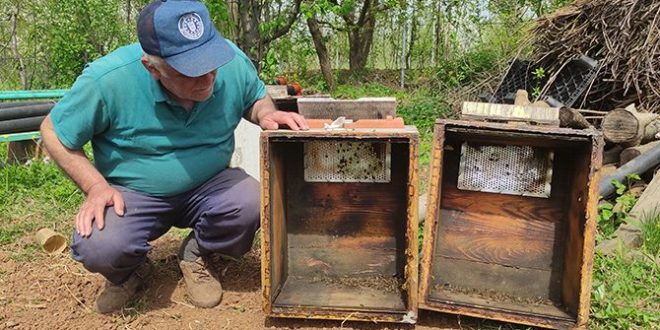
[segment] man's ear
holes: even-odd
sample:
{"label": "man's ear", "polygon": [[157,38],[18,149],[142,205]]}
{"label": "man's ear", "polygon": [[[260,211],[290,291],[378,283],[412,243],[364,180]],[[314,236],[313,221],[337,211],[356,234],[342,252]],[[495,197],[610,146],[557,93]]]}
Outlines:
{"label": "man's ear", "polygon": [[143,65],[156,80],[160,80],[161,76],[160,70],[159,72],[154,65],[150,63],[148,59],[144,56],[141,58],[141,62]]}

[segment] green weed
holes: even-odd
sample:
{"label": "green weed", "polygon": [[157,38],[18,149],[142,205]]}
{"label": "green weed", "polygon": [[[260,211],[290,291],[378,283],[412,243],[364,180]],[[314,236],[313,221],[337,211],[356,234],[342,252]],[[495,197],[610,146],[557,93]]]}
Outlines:
{"label": "green weed", "polygon": [[591,328],[598,329],[654,329],[660,321],[660,279],[660,266],[653,260],[642,258],[632,258],[619,255],[608,257],[597,254],[594,261],[594,275],[592,295],[591,318]]}
{"label": "green weed", "polygon": [[631,174],[626,177],[626,185],[614,179],[612,183],[616,188],[615,192],[617,196],[615,199],[616,205],[609,202],[604,202],[599,205],[598,221],[599,231],[599,240],[608,238],[613,234],[620,224],[626,221],[628,214],[637,201],[639,196],[629,193],[629,190],[633,184],[641,180],[638,174]]}
{"label": "green weed", "polygon": [[641,226],[642,233],[643,245],[646,251],[650,254],[656,256],[660,256],[660,213],[656,213],[655,216],[646,217]]}

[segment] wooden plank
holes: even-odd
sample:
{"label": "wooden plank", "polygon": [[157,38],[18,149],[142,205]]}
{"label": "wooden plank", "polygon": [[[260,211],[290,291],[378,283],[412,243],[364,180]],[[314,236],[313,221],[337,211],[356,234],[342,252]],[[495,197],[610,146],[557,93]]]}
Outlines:
{"label": "wooden plank", "polygon": [[527,105],[516,105],[472,102],[464,102],[462,108],[461,117],[465,119],[490,120],[515,121],[520,121],[559,126],[559,108],[538,107]]}
{"label": "wooden plank", "polygon": [[[588,322],[591,299],[592,280],[593,260],[597,227],[598,209],[598,203],[600,198],[598,192],[600,177],[599,170],[602,164],[602,156],[605,143],[602,136],[594,136],[590,155],[585,165],[587,176],[587,195],[584,207],[583,242],[582,255],[580,265],[580,287],[577,314],[577,327],[586,327]],[[567,247],[567,252],[569,252],[570,247]]]}
{"label": "wooden plank", "polygon": [[642,221],[648,221],[652,217],[660,214],[660,173],[654,176],[654,177],[631,210],[630,215],[635,219]]}
{"label": "wooden plank", "polygon": [[570,137],[589,137],[602,136],[602,133],[597,130],[593,129],[578,130],[569,128],[560,128],[545,126],[520,124],[520,123],[507,124],[503,123],[484,122],[474,121],[455,120],[445,119],[437,119],[435,123],[445,125],[445,131],[450,131],[455,128],[462,128],[479,129],[493,131],[507,131],[512,134],[519,133],[528,133],[546,135],[546,133],[550,139],[555,135]]}
{"label": "wooden plank", "polygon": [[490,215],[506,217],[508,216],[520,219],[526,219],[537,221],[561,223],[563,218],[563,212],[560,208],[561,206],[555,199],[529,197],[473,191],[464,190],[460,190],[451,184],[443,185],[443,195],[440,206],[442,209],[453,210],[457,210],[469,213],[481,213]]}
{"label": "wooden plank", "polygon": [[[355,311],[406,311],[406,305],[401,291],[396,286],[386,281],[379,283],[379,279],[372,277],[364,277],[349,281],[340,278],[330,279],[324,281],[312,278],[297,278],[290,275],[274,303],[274,307],[296,306],[300,308],[307,306],[319,309],[335,309]],[[389,290],[384,290],[380,285],[386,286]]]}
{"label": "wooden plank", "polygon": [[561,230],[563,226],[554,222],[544,221],[537,221],[527,218],[525,214],[505,216],[447,210],[442,209],[441,214],[441,222],[437,236],[436,254],[443,257],[468,260],[514,267],[520,267],[544,270],[551,270],[557,266],[554,259],[556,242],[562,240],[563,235]]}
{"label": "wooden plank", "polygon": [[381,142],[385,139],[392,142],[408,143],[412,139],[416,138],[419,134],[416,127],[407,125],[403,128],[367,128],[345,129],[328,130],[323,128],[311,128],[305,131],[296,131],[279,129],[263,131],[262,133],[269,137],[272,142],[276,142],[287,141],[291,142],[300,141],[310,141],[310,139],[353,139],[363,141],[371,139]]}
{"label": "wooden plank", "polygon": [[286,201],[288,198],[285,194],[285,165],[286,151],[273,145],[273,151],[271,155],[270,197],[272,202],[270,206],[271,214],[271,237],[272,241],[271,266],[272,278],[271,287],[275,293],[280,289],[283,284],[288,272],[287,265],[287,256],[286,252],[287,242]]}
{"label": "wooden plank", "polygon": [[433,304],[429,301],[430,289],[432,286],[432,271],[433,253],[435,249],[437,238],[438,215],[440,210],[441,191],[443,175],[442,166],[444,153],[445,137],[445,126],[444,122],[438,122],[435,124],[431,155],[429,191],[427,213],[424,222],[424,237],[422,247],[422,259],[420,265],[420,269],[421,275],[420,279],[419,292],[420,305],[425,305],[430,306]]}
{"label": "wooden plank", "polygon": [[388,278],[396,277],[403,278],[404,264],[405,260],[404,251],[395,248],[383,249],[325,248],[288,248],[288,274],[293,277],[314,278],[325,279],[340,276],[376,276]]}
{"label": "wooden plank", "polygon": [[490,295],[494,300],[501,296],[510,296],[524,298],[531,301],[536,299],[547,300],[558,300],[560,295],[560,289],[561,273],[555,271],[510,267],[498,265],[444,257],[439,255],[434,255],[432,280],[433,289],[442,288],[443,284],[458,288],[463,288],[472,292],[480,292],[486,294],[493,292],[497,293]]}
{"label": "wooden plank", "polygon": [[404,280],[404,285],[407,302],[408,313],[407,318],[416,320],[419,301],[419,245],[418,241],[419,223],[419,217],[418,213],[419,201],[418,163],[419,157],[419,137],[416,135],[410,138],[408,149],[402,152],[401,157],[407,156],[407,164],[404,163],[404,169],[407,168],[407,212],[405,241],[406,245],[405,249],[406,261],[404,268],[405,275]]}
{"label": "wooden plank", "polygon": [[287,86],[283,85],[266,85],[266,90],[267,94],[271,96],[271,98],[276,99],[289,97],[288,96]]}
{"label": "wooden plank", "polygon": [[433,300],[440,302],[451,302],[453,305],[457,303],[472,306],[495,310],[501,312],[509,312],[548,316],[570,320],[576,319],[559,307],[551,304],[535,303],[524,303],[512,301],[494,301],[490,299],[485,299],[481,296],[473,294],[454,292],[439,289],[432,292]]}
{"label": "wooden plank", "polygon": [[362,98],[355,100],[342,100],[330,98],[302,98],[298,99],[298,112],[307,118],[314,119],[335,119],[341,116],[354,120],[365,119],[383,119],[389,116],[396,117],[396,99],[391,97],[379,97],[377,98]]}
{"label": "wooden plank", "polygon": [[272,290],[271,265],[272,260],[271,256],[272,252],[271,243],[271,214],[270,171],[270,152],[269,147],[268,138],[263,132],[260,136],[260,167],[261,171],[260,176],[260,204],[261,208],[260,212],[261,242],[260,246],[261,254],[261,277],[262,307],[263,311],[268,314],[272,312],[272,302],[274,298]]}

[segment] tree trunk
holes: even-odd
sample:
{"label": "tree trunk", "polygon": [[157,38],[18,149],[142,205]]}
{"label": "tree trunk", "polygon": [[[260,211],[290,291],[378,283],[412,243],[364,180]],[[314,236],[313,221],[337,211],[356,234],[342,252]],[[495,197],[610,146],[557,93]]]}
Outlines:
{"label": "tree trunk", "polygon": [[259,16],[258,7],[254,0],[250,0],[246,1],[238,1],[238,21],[237,43],[238,47],[242,49],[255,65],[258,71],[260,70],[260,64],[262,57],[262,52],[260,42],[261,39],[259,30],[258,17]]}
{"label": "tree trunk", "polygon": [[329,53],[324,41],[322,33],[318,22],[315,16],[310,16],[307,20],[307,24],[311,34],[318,57],[321,70],[323,76],[327,86],[330,91],[333,91],[335,86],[333,76],[330,58]]}
{"label": "tree trunk", "polygon": [[418,22],[419,21],[417,17],[419,12],[421,9],[421,0],[416,0],[413,8],[411,20],[411,24],[410,41],[408,45],[408,48],[405,60],[406,69],[411,69],[411,61],[412,55],[414,48],[415,42],[417,38]]}
{"label": "tree trunk", "polygon": [[348,37],[349,35],[349,68],[353,73],[363,71],[366,66],[371,47],[373,40],[373,35],[375,27],[375,18],[373,11],[378,4],[378,0],[365,0],[363,6],[360,11],[359,17],[355,23],[351,18],[344,17],[349,26]]}
{"label": "tree trunk", "polygon": [[14,11],[11,12],[10,17],[11,24],[12,28],[11,33],[11,47],[14,57],[17,59],[19,68],[19,74],[21,81],[22,89],[26,90],[30,89],[25,64],[19,50],[19,46],[17,24],[19,9],[18,4]]}
{"label": "tree trunk", "polygon": [[[260,64],[271,42],[286,34],[299,16],[301,0],[296,0],[291,3],[292,7],[286,11],[286,17],[281,17],[282,13],[278,12],[276,17],[272,17],[268,1],[247,0],[245,1],[238,1],[237,6],[238,21],[237,28],[237,44],[254,63],[256,68],[260,71]],[[284,24],[278,26],[274,28],[266,33],[261,32],[259,22],[266,22],[275,21],[284,18]]]}
{"label": "tree trunk", "polygon": [[356,72],[363,71],[366,66],[373,39],[373,35],[375,23],[375,20],[372,16],[365,25],[361,27],[353,27],[349,32],[350,51],[349,58],[349,67],[351,71]]}

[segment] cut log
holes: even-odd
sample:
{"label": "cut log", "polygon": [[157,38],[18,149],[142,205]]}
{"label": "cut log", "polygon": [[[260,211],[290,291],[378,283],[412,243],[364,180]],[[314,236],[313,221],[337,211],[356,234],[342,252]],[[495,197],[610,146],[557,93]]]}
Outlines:
{"label": "cut log", "polygon": [[584,129],[590,127],[591,125],[583,116],[581,113],[574,109],[566,107],[561,107],[559,113],[560,127],[567,127],[577,129]]}
{"label": "cut log", "polygon": [[611,184],[612,180],[623,181],[627,175],[635,173],[641,174],[653,168],[660,163],[660,145],[655,146],[655,147],[622,166],[616,171],[609,176],[602,178],[599,187],[599,195],[606,197],[610,196],[615,190],[614,186]]}
{"label": "cut log", "polygon": [[658,119],[660,115],[652,113],[645,113],[639,112],[633,107],[629,107],[625,109],[616,109],[607,114],[603,120],[602,127],[605,139],[609,142],[623,145],[627,147],[638,145],[643,142],[652,140],[659,131],[660,124],[655,123]]}
{"label": "cut log", "polygon": [[646,152],[647,152],[655,147],[660,145],[660,141],[654,141],[643,145],[627,148],[621,152],[620,157],[620,165],[624,165],[633,159]]}
{"label": "cut log", "polygon": [[603,157],[603,162],[602,160],[603,165],[610,164],[619,164],[620,162],[620,155],[623,149],[621,146],[617,145],[605,151],[604,150]]}

